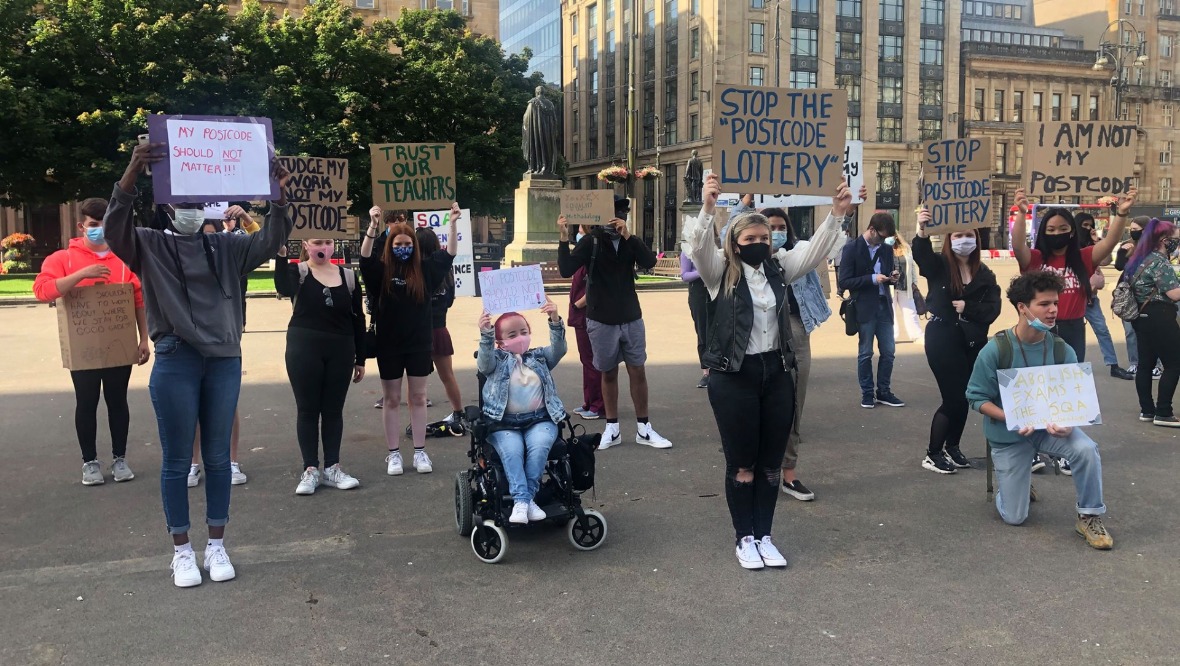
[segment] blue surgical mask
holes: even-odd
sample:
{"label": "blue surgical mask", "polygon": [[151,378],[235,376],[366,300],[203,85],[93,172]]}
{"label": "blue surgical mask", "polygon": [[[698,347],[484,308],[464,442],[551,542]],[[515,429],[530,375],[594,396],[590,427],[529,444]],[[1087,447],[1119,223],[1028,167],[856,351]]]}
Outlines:
{"label": "blue surgical mask", "polygon": [[1042,322],[1039,318],[1035,318],[1030,320],[1026,318],[1026,320],[1030,327],[1040,332],[1047,333],[1052,331],[1052,327],[1049,326]]}
{"label": "blue surgical mask", "polygon": [[583,238],[585,234],[578,232],[575,237],[575,243],[580,243],[580,242]]}
{"label": "blue surgical mask", "polygon": [[883,241],[886,245],[891,247],[895,245],[896,241],[895,237],[891,236],[890,237],[886,237]]}
{"label": "blue surgical mask", "polygon": [[204,211],[201,209],[176,209],[173,224],[177,232],[186,235],[190,235],[196,233],[202,226],[204,222]]}
{"label": "blue surgical mask", "polygon": [[96,227],[87,227],[85,230],[86,237],[92,244],[99,245],[105,245],[105,229],[101,226]]}
{"label": "blue surgical mask", "polygon": [[771,232],[772,242],[772,249],[776,251],[784,247],[788,240],[788,233],[784,230],[776,230]]}
{"label": "blue surgical mask", "polygon": [[400,246],[392,248],[392,255],[402,262],[407,261],[412,257],[414,248],[411,246]]}

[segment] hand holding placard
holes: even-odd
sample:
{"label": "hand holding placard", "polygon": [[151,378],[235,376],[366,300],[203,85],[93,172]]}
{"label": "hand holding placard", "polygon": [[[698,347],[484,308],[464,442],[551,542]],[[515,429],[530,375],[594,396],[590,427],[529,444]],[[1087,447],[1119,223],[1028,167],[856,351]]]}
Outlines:
{"label": "hand holding placard", "polygon": [[500,314],[505,312],[538,309],[546,302],[540,265],[529,265],[511,268],[480,272],[478,275],[484,310],[492,314]]}

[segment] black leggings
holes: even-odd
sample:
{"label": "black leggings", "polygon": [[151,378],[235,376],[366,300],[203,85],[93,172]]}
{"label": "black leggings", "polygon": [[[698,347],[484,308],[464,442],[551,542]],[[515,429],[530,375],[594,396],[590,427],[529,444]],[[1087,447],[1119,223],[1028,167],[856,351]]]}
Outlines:
{"label": "black leggings", "polygon": [[109,368],[71,372],[76,398],[75,421],[76,431],[84,463],[97,459],[97,410],[101,391],[106,403],[114,457],[125,457],[129,426],[128,387],[132,366],[120,366]]}
{"label": "black leggings", "polygon": [[925,352],[940,391],[942,401],[932,420],[928,450],[931,455],[940,454],[945,449],[959,448],[969,410],[969,406],[965,394],[979,350],[968,348],[962,329],[953,322],[937,318],[931,320],[926,327],[926,337]]}
{"label": "black leggings", "polygon": [[[738,372],[711,372],[708,393],[720,434],[726,463],[726,497],[737,540],[751,535],[758,539],[770,535],[781,476],[781,468],[794,417],[795,389],[793,376],[783,370],[781,353],[775,351],[764,354],[746,355]],[[753,471],[753,482],[737,481],[738,469]]]}
{"label": "black leggings", "polygon": [[1078,364],[1084,362],[1086,350],[1086,323],[1084,318],[1068,320],[1058,320],[1054,328],[1054,333],[1063,339],[1075,352]]}
{"label": "black leggings", "polygon": [[[1177,322],[1177,310],[1175,305],[1154,301],[1147,304],[1139,318],[1132,321],[1132,326],[1136,334],[1139,358],[1139,371],[1136,375],[1136,388],[1142,412],[1159,416],[1173,416],[1173,399],[1180,376],[1180,326]],[[1157,401],[1153,403],[1151,369],[1155,367],[1157,360],[1162,361],[1164,368],[1159,380]]]}
{"label": "black leggings", "polygon": [[319,441],[322,437],[325,469],[338,463],[343,429],[343,410],[355,363],[355,343],[353,337],[298,327],[289,327],[287,331],[286,367],[297,405],[297,437],[303,460],[303,468],[318,467]]}

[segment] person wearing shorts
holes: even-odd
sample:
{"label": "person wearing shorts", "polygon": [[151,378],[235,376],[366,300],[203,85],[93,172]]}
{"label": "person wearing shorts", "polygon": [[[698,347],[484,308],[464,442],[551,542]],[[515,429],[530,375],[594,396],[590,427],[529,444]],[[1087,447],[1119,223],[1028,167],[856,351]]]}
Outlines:
{"label": "person wearing shorts", "polygon": [[629,199],[615,196],[615,218],[607,225],[595,227],[571,249],[564,217],[559,218],[558,262],[561,276],[569,278],[581,268],[586,267],[587,292],[586,329],[593,351],[593,364],[602,374],[602,389],[607,422],[599,449],[605,449],[622,443],[618,417],[618,364],[626,364],[637,421],[635,442],[657,448],[669,448],[673,445],[651,427],[648,412],[648,388],[645,370],[646,342],[642,313],[635,287],[635,268],[651,269],[658,259],[643,240],[631,234],[625,220],[630,210]]}
{"label": "person wearing shorts", "polygon": [[[431,295],[432,339],[432,361],[446,392],[452,411],[444,420],[448,424],[461,423],[463,416],[463,406],[460,388],[453,369],[454,348],[447,324],[447,311],[455,303],[456,286],[453,272],[448,272],[443,281]],[[441,249],[440,240],[434,230],[428,227],[420,227],[415,231],[419,246],[425,256],[432,256]]]}

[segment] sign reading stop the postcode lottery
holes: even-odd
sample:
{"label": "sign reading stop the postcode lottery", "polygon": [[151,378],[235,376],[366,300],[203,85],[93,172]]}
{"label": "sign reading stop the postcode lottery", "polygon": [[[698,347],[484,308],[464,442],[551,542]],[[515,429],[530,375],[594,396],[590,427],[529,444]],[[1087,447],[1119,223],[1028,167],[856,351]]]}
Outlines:
{"label": "sign reading stop the postcode lottery", "polygon": [[1064,427],[1071,427],[1101,424],[1101,417],[1091,364],[1087,363],[1068,364],[997,370],[1000,395],[1008,431],[1017,431],[1030,426],[1036,429],[1045,429],[1048,424]]}
{"label": "sign reading stop the postcode lottery", "polygon": [[528,310],[540,308],[545,302],[545,295],[540,265],[531,265],[488,271],[479,272],[480,288],[484,310],[490,314],[501,314],[507,312]]}

